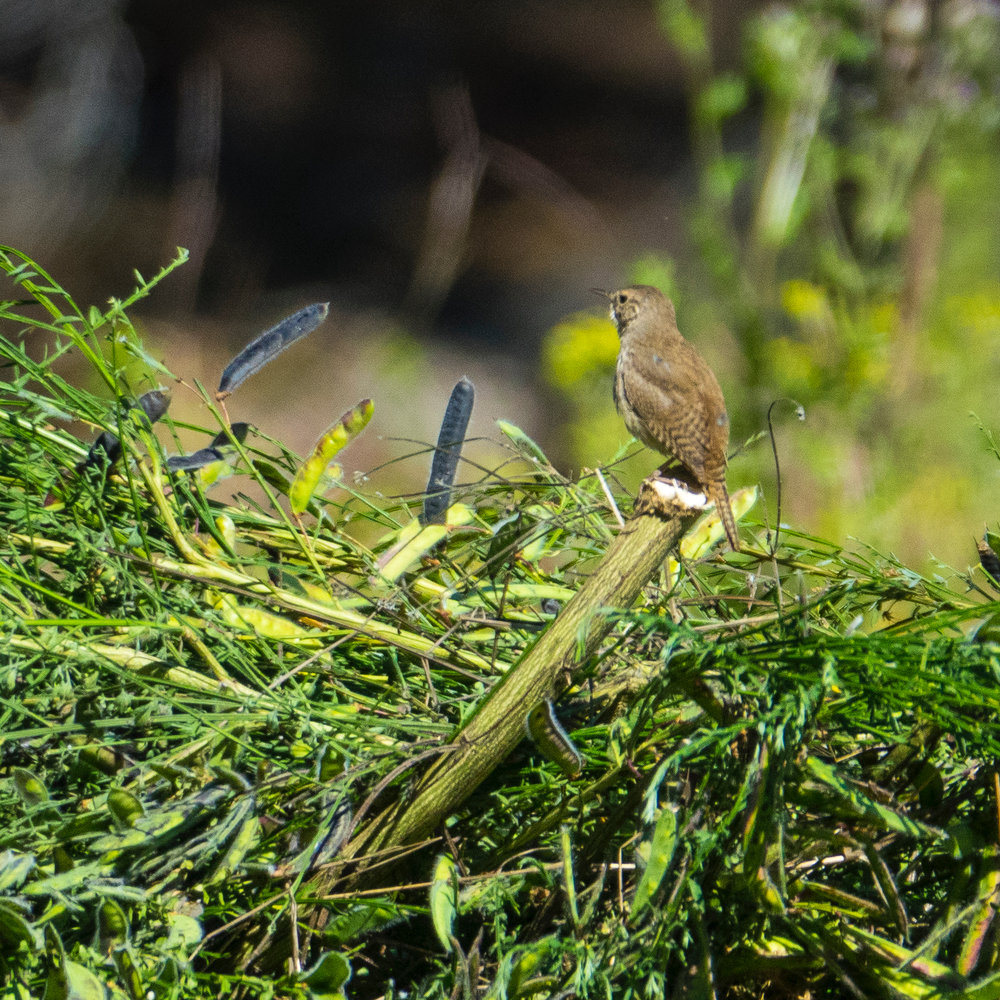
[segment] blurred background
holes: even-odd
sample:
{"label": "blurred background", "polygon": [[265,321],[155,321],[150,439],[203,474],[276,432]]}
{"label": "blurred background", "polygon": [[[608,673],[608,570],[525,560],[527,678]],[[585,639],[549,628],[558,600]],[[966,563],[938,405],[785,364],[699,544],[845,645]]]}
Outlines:
{"label": "blurred background", "polygon": [[[733,430],[730,488],[760,482],[764,497],[752,517],[774,523],[776,471],[764,431],[771,403],[782,469],[782,521],[846,544],[853,538],[927,569],[932,556],[960,569],[976,559],[973,539],[998,521],[997,377],[1000,369],[1000,10],[993,0],[803,0],[797,4],[722,0],[220,0],[210,3],[103,0],[0,0],[0,240],[32,255],[85,305],[131,292],[136,268],[148,278],[185,246],[191,258],[134,312],[148,348],[178,376],[214,387],[229,355],[302,304],[330,300],[330,320],[233,395],[228,411],[304,453],[329,423],[365,395],[376,400],[373,425],[343,458],[388,495],[421,489],[428,457],[408,441],[433,442],[451,385],[464,374],[478,386],[472,433],[496,441],[498,417],[520,425],[567,475],[600,465],[631,489],[658,461],[648,450],[621,461],[628,437],[610,402],[617,337],[590,288],[653,282],[675,298],[681,329],[708,357],[726,394]],[[178,387],[171,412],[205,425],[195,396]],[[472,453],[486,463],[501,452],[487,442]]]}

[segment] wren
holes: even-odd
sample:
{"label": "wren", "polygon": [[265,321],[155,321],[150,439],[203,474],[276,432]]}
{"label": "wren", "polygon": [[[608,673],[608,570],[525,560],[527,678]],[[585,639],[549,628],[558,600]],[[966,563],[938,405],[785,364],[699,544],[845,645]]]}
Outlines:
{"label": "wren", "polygon": [[600,292],[608,298],[620,340],[613,394],[617,409],[630,432],[647,446],[678,461],[715,504],[732,550],[739,551],[740,546],[725,479],[729,430],[729,422],[722,391],[708,363],[678,331],[673,303],[654,286],[638,285],[609,293]]}

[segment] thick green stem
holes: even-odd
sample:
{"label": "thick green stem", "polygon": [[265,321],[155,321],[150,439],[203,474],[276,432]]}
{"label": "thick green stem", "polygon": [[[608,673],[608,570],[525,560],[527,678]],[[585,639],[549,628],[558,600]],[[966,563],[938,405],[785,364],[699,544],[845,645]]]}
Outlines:
{"label": "thick green stem", "polygon": [[610,611],[630,607],[678,541],[689,520],[662,502],[651,487],[644,483],[636,513],[624,527],[593,574],[546,631],[486,696],[480,707],[405,800],[397,802],[364,824],[358,835],[346,847],[342,857],[353,858],[410,844],[423,838],[455,810],[506,757],[524,735],[526,714],[546,698],[553,698],[571,682],[574,672],[592,656],[613,625]]}

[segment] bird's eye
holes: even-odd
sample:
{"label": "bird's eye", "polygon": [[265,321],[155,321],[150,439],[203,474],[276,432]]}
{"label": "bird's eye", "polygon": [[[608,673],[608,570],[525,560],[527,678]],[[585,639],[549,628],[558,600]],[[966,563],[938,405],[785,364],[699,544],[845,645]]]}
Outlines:
{"label": "bird's eye", "polygon": [[617,296],[618,304],[622,305],[626,304],[627,300],[627,296],[623,293]]}

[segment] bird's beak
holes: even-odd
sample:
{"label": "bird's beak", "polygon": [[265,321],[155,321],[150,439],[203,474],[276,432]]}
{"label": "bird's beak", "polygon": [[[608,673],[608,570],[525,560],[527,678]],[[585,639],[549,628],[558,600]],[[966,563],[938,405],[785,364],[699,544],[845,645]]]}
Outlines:
{"label": "bird's beak", "polygon": [[599,295],[610,301],[612,298],[612,293],[598,288],[591,288],[590,291],[595,294]]}

